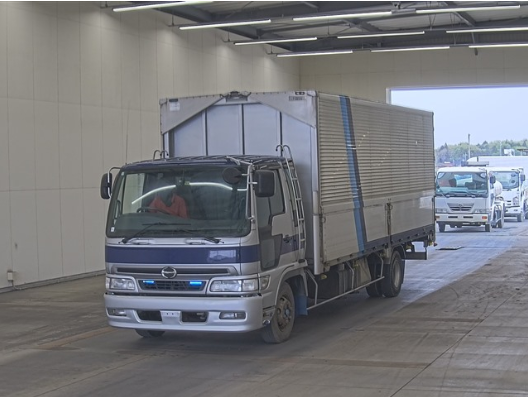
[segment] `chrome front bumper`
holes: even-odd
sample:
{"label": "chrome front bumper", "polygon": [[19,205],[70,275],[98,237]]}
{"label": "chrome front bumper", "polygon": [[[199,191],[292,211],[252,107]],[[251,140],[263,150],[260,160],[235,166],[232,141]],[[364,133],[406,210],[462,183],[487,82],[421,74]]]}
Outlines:
{"label": "chrome front bumper", "polygon": [[485,224],[490,222],[490,218],[488,214],[435,214],[436,223],[437,222],[448,224],[469,224],[473,225],[478,224]]}
{"label": "chrome front bumper", "polygon": [[[232,332],[245,332],[259,329],[263,326],[264,316],[261,296],[245,297],[220,297],[216,298],[208,297],[169,297],[113,295],[106,293],[104,297],[109,325],[122,328],[171,331],[209,331]],[[245,319],[220,319],[220,313],[233,312],[245,313]],[[186,321],[184,316],[188,313],[192,314],[199,313],[204,317],[206,321]],[[148,313],[157,319],[144,319],[140,318],[141,313]],[[110,315],[109,310],[118,310],[121,315]]]}
{"label": "chrome front bumper", "polygon": [[509,217],[507,216],[515,217],[522,213],[522,211],[521,207],[506,207],[505,216]]}

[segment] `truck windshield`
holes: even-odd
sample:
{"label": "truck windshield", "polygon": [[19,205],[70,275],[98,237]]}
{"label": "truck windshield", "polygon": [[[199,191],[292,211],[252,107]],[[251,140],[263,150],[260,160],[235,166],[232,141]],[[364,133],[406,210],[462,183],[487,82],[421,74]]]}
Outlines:
{"label": "truck windshield", "polygon": [[500,182],[502,185],[503,189],[508,190],[510,190],[515,189],[519,187],[519,173],[510,171],[494,171],[492,174],[496,176],[496,180]]}
{"label": "truck windshield", "polygon": [[487,197],[489,188],[487,180],[487,176],[485,172],[460,172],[439,172],[437,175],[436,191],[437,195],[450,196],[457,196],[461,197],[468,196]]}
{"label": "truck windshield", "polygon": [[[116,180],[110,203],[107,222],[107,237],[123,237],[129,240],[132,236],[151,237],[239,237],[249,233],[250,223],[246,215],[248,187],[247,178],[247,168],[221,165],[198,164],[200,165],[177,165],[126,169],[121,171]],[[229,182],[223,179],[227,169],[236,173],[240,178],[226,178]]]}

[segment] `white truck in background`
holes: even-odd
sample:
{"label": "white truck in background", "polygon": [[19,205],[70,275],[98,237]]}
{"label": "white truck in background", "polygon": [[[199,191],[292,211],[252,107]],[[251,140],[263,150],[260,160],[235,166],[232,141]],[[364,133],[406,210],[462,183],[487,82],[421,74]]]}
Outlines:
{"label": "white truck in background", "polygon": [[[114,183],[111,171],[102,176],[101,197],[110,200],[106,231],[106,310],[110,326],[133,329],[142,337],[157,337],[168,331],[194,331],[246,332],[261,329],[263,340],[269,343],[280,343],[290,337],[296,315],[306,315],[308,310],[363,288],[373,297],[393,297],[399,294],[404,278],[406,259],[425,259],[435,237],[433,115],[429,112],[312,91],[271,93],[237,93],[185,98],[172,98],[161,101],[161,130],[164,146],[159,158],[120,166]],[[152,199],[169,191],[177,193],[180,207],[185,202],[187,210],[178,217],[154,208]]]}
{"label": "white truck in background", "polygon": [[475,162],[484,163],[491,170],[503,187],[502,195],[506,209],[505,214],[506,217],[515,217],[518,222],[522,222],[528,218],[528,184],[525,173],[528,168],[528,156],[480,156],[468,159],[468,164],[474,164]]}
{"label": "white truck in background", "polygon": [[456,229],[465,226],[484,226],[486,232],[490,232],[492,228],[502,228],[504,224],[505,208],[502,198],[502,185],[498,182],[490,169],[484,166],[467,166],[463,167],[445,167],[437,169],[435,205],[436,220],[440,232],[445,232],[446,225]]}

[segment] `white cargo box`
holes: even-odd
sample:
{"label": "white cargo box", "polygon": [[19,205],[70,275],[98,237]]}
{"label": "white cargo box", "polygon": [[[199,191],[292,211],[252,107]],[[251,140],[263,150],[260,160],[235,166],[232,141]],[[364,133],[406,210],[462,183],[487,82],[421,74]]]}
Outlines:
{"label": "white cargo box", "polygon": [[171,98],[160,101],[161,125],[165,148],[172,157],[218,155],[282,155],[276,152],[277,145],[288,145],[291,149],[301,185],[306,218],[307,234],[306,258],[321,269],[390,245],[422,240],[434,234],[434,209],[435,175],[432,113],[403,107],[311,91],[294,92],[230,94],[183,98]]}

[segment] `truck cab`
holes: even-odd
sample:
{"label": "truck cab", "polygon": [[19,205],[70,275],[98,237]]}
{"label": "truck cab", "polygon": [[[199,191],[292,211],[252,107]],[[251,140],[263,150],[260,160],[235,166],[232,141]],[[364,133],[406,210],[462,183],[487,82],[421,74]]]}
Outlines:
{"label": "truck cab", "polygon": [[515,217],[518,222],[522,222],[528,218],[528,185],[523,167],[489,167],[496,180],[502,184],[502,196],[504,200],[505,208],[505,217]]}
{"label": "truck cab", "polygon": [[463,226],[484,226],[486,232],[490,232],[492,228],[502,228],[504,223],[504,203],[502,199],[502,186],[489,168],[477,166],[478,167],[445,167],[438,169],[436,180],[435,211],[435,218],[440,232],[444,232],[446,227],[459,228]]}
{"label": "truck cab", "polygon": [[[208,331],[251,331],[264,327],[264,338],[277,344],[288,336],[293,325],[293,294],[295,287],[304,285],[304,244],[299,237],[305,235],[298,202],[293,195],[292,166],[284,158],[260,156],[209,156],[202,157],[162,159],[128,164],[120,168],[113,185],[108,174],[103,177],[101,191],[103,198],[110,198],[106,232],[106,287],[105,302],[110,325],[134,329],[142,336],[160,336],[165,330]],[[179,212],[170,210],[176,202]]]}

